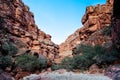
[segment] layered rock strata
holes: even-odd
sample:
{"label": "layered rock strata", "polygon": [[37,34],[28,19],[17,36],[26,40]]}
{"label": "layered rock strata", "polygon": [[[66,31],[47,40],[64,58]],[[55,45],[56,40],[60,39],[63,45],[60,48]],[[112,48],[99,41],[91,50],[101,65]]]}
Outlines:
{"label": "layered rock strata", "polygon": [[45,56],[49,58],[47,59],[55,60],[53,59],[58,57],[59,50],[58,52],[58,49],[59,47],[51,41],[51,37],[50,35],[45,33],[39,29],[38,30],[38,26],[35,24],[34,17],[33,13],[29,11],[29,7],[25,5],[22,1],[23,0],[0,0],[0,45],[1,45],[8,41],[12,42],[16,45],[19,50],[17,55],[21,54],[27,50],[31,50],[34,53],[36,53],[40,55],[44,55]]}
{"label": "layered rock strata", "polygon": [[83,25],[83,27],[77,30],[71,35],[67,38],[65,42],[60,45],[60,53],[63,53],[61,52],[72,50],[77,45],[81,43],[92,44],[92,45],[99,44],[103,44],[108,41],[111,42],[111,37],[109,36],[107,36],[103,34],[104,30],[110,26],[111,20],[112,10],[113,4],[113,0],[107,0],[106,4],[101,5],[99,4],[95,6],[90,6],[86,8],[86,12],[82,19],[82,21],[81,21]]}

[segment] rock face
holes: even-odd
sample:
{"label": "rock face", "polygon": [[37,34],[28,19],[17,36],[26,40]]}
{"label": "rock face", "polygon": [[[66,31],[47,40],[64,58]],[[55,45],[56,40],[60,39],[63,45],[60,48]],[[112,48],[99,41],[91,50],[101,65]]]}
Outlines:
{"label": "rock face", "polygon": [[[18,48],[21,50],[17,52],[22,52],[21,51],[25,52],[25,50],[30,50],[35,53],[41,54],[47,57],[52,60],[57,57],[59,52],[58,49],[58,45],[54,44],[51,40],[51,36],[50,35],[45,33],[39,29],[38,28],[36,24],[35,25],[34,17],[33,13],[29,11],[29,7],[23,4],[22,0],[0,0],[0,44],[1,46],[4,42],[9,41],[13,42],[17,47]],[[19,56],[20,53],[18,53]]]}
{"label": "rock face", "polygon": [[112,66],[108,67],[108,68],[105,72],[105,76],[107,76],[111,78],[113,80],[119,80],[120,78],[120,66],[119,65],[116,65]]}
{"label": "rock face", "polygon": [[13,80],[12,76],[9,76],[11,75],[1,70],[0,71],[0,80]]}
{"label": "rock face", "polygon": [[71,35],[67,38],[65,42],[60,45],[60,50],[58,51],[62,52],[66,51],[71,50],[78,44],[82,43],[93,44],[91,45],[98,44],[103,44],[107,41],[110,41],[111,43],[111,37],[103,35],[103,31],[110,26],[111,20],[112,8],[113,4],[113,0],[107,0],[106,4],[100,5],[99,4],[95,6],[90,6],[86,8],[86,12],[82,19],[82,21],[83,27],[77,30]]}
{"label": "rock face", "polygon": [[112,38],[113,42],[120,51],[120,34],[119,36],[120,32],[120,8],[119,4],[120,6],[120,1],[118,0],[114,0],[113,9],[113,14],[111,26],[112,26]]}

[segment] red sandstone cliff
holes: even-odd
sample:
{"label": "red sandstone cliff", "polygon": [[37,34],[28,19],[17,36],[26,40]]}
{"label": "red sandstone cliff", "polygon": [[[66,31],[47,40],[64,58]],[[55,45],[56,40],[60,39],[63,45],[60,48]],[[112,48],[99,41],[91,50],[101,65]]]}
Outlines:
{"label": "red sandstone cliff", "polygon": [[111,22],[112,8],[113,4],[113,0],[107,0],[106,4],[100,5],[99,4],[95,6],[90,6],[86,8],[86,12],[82,19],[82,21],[83,27],[77,30],[66,39],[66,41],[61,44],[60,45],[60,50],[58,51],[62,52],[71,50],[78,44],[82,43],[94,45],[95,44],[104,44],[104,43],[109,41],[110,43],[111,41],[111,37],[109,36],[107,36],[103,34],[103,30],[104,30],[109,27]]}
{"label": "red sandstone cliff", "polygon": [[12,41],[19,49],[17,56],[18,55],[28,50],[31,50],[31,52],[41,54],[47,57],[52,60],[55,58],[57,58],[59,52],[58,49],[58,45],[54,44],[51,40],[51,36],[50,35],[45,33],[39,29],[38,28],[36,24],[35,25],[34,17],[33,13],[29,11],[29,7],[25,5],[22,1],[23,0],[0,0],[0,45],[1,45],[7,41]]}

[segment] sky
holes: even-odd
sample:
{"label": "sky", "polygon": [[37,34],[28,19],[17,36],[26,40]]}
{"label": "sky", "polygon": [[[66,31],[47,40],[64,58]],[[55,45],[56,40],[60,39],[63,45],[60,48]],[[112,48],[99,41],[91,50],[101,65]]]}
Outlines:
{"label": "sky", "polygon": [[35,23],[38,25],[39,29],[40,29],[46,33],[51,35],[52,36],[52,40],[54,43],[59,44],[65,41],[68,36],[75,32],[78,28],[82,27],[81,21],[82,17],[85,13],[86,7],[91,5],[102,4],[106,2],[106,0],[23,0],[24,3],[29,6],[30,10],[31,11],[33,12],[35,20]]}

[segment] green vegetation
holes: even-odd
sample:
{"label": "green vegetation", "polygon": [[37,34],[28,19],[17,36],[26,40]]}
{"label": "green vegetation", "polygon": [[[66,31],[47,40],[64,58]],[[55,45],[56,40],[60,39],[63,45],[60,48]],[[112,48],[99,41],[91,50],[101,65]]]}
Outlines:
{"label": "green vegetation", "polygon": [[62,68],[60,64],[57,64],[53,63],[51,67],[52,70],[57,70]]}
{"label": "green vegetation", "polygon": [[40,70],[44,68],[46,68],[47,64],[47,60],[38,59],[36,56],[28,55],[29,54],[25,54],[23,55],[22,55],[18,57],[17,57],[15,61],[16,61],[16,66],[21,68],[22,69],[26,71],[34,71],[40,69]]}
{"label": "green vegetation", "polygon": [[0,68],[4,70],[7,68],[5,67],[8,67],[12,65],[12,60],[10,56],[9,55],[5,56],[0,55]]}
{"label": "green vegetation", "polygon": [[[10,67],[14,66],[14,57],[12,57],[16,55],[14,54],[16,54],[18,49],[15,44],[11,42],[6,40],[4,39],[5,38],[1,39],[0,43],[1,41],[0,52],[0,68],[4,70],[8,67]],[[5,41],[4,42],[4,40],[5,40]]]}
{"label": "green vegetation", "polygon": [[39,58],[33,55],[31,55],[28,53],[23,53],[23,55],[17,56],[16,55],[19,49],[17,48],[16,43],[15,45],[12,41],[11,43],[10,41],[3,38],[0,42],[1,42],[0,51],[0,69],[3,69],[4,70],[8,67],[12,69],[13,71],[16,67],[20,67],[23,71],[32,71],[30,72],[37,70],[41,71],[41,70],[46,68],[47,66],[47,59],[45,58]]}
{"label": "green vegetation", "polygon": [[97,64],[100,68],[104,68],[109,65],[115,63],[113,62],[118,61],[120,60],[120,56],[118,55],[120,55],[116,48],[114,46],[109,48],[105,48],[104,46],[97,45],[93,46],[80,44],[80,45],[77,46],[73,51],[74,56],[73,58],[69,57],[65,57],[60,64],[55,65],[54,64],[52,69],[54,70],[62,68],[66,69],[70,71],[71,70],[78,69],[82,71],[84,70],[88,70],[91,65],[93,64]]}
{"label": "green vegetation", "polygon": [[[93,46],[87,45],[78,45],[79,48],[76,48],[76,50],[73,50],[73,55],[75,52],[75,54],[79,54],[75,56],[75,57],[79,55],[81,53],[76,53],[77,50],[78,51],[82,53],[82,55],[78,58],[81,58],[83,60],[84,64],[81,62],[81,65],[87,64],[87,66],[83,66],[87,68],[92,64],[97,64],[101,67],[115,63],[113,62],[115,61],[119,61],[119,57],[120,59],[119,55],[118,57],[119,53],[115,47],[113,46],[110,48],[106,48],[103,46],[97,45]],[[78,62],[80,62],[79,60]]]}
{"label": "green vegetation", "polygon": [[74,62],[73,58],[69,57],[65,57],[62,61],[60,65],[62,66],[60,67],[66,69],[70,71],[71,70],[73,70],[74,66]]}
{"label": "green vegetation", "polygon": [[104,28],[103,33],[103,35],[110,36],[111,36],[111,26],[107,26],[109,27]]}
{"label": "green vegetation", "polygon": [[2,44],[1,49],[2,49],[2,53],[5,55],[9,55],[14,56],[17,52],[18,50],[15,44],[11,42],[4,42],[6,43]]}

